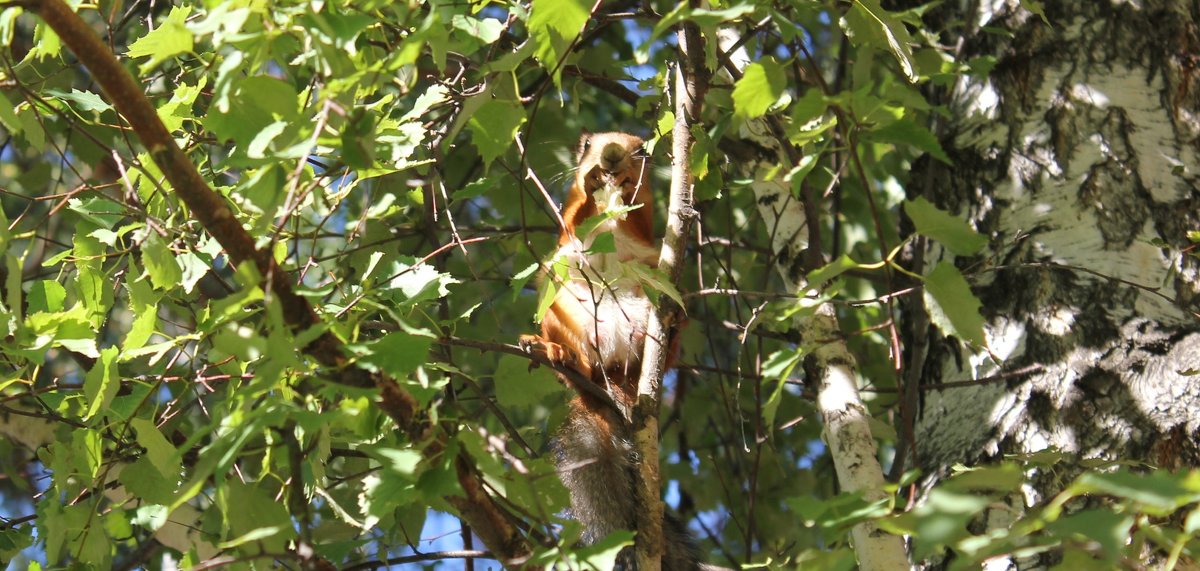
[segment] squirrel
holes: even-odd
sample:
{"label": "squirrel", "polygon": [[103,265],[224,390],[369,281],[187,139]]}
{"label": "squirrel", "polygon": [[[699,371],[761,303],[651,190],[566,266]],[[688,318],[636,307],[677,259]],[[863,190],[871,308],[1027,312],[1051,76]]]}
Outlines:
{"label": "squirrel", "polygon": [[[638,279],[622,266],[629,264],[657,265],[659,247],[654,244],[652,198],[649,182],[650,163],[641,138],[623,133],[591,133],[583,133],[576,153],[577,173],[561,212],[562,227],[553,264],[564,264],[567,271],[558,273],[553,301],[541,322],[541,335],[522,335],[520,345],[528,351],[541,351],[551,361],[573,369],[612,397],[609,404],[583,390],[570,402],[570,409],[553,442],[557,471],[570,495],[571,515],[584,526],[583,542],[595,542],[617,530],[635,530],[638,510],[634,474],[638,460],[628,419],[636,400],[642,353],[651,304]],[[671,571],[701,569],[694,544],[681,523],[671,516],[664,518],[665,552],[661,568]],[[617,569],[631,570],[636,567],[631,548],[618,555]],[[671,367],[678,351],[677,336],[669,342],[667,368]],[[586,232],[584,221],[599,214],[605,216],[596,228]],[[600,235],[612,233],[612,246],[598,247]]]}

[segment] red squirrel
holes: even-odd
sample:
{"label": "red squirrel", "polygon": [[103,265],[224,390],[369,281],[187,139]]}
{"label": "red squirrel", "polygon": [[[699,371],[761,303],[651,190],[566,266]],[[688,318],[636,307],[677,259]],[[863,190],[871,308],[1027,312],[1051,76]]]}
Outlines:
{"label": "red squirrel", "polygon": [[[553,263],[566,264],[565,278],[560,271],[554,298],[541,323],[541,335],[522,335],[520,344],[529,351],[543,351],[551,361],[570,367],[608,393],[615,407],[581,391],[571,402],[569,413],[553,441],[559,476],[570,493],[571,515],[585,526],[583,541],[592,543],[615,531],[635,529],[639,507],[636,499],[634,473],[638,459],[630,435],[628,417],[636,401],[643,346],[651,304],[638,279],[623,266],[631,263],[655,267],[660,253],[653,236],[652,192],[649,183],[650,160],[639,137],[622,133],[583,133],[576,154],[578,169],[561,214],[563,225]],[[675,519],[663,522],[666,545],[663,570],[700,569],[690,537]],[[586,219],[623,209],[580,236]],[[627,549],[618,560],[618,569],[634,569],[632,553]],[[600,236],[611,232],[615,248],[596,247]],[[669,344],[667,368],[671,367],[678,348],[675,342]]]}

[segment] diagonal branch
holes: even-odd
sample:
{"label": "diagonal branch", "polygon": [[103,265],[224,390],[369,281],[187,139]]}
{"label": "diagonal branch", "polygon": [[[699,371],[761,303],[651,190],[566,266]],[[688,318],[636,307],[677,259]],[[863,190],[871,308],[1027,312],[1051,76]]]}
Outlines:
{"label": "diagonal branch", "polygon": [[[90,72],[105,94],[137,135],[178,196],[187,206],[191,213],[220,244],[234,264],[252,263],[264,282],[262,286],[282,308],[282,313],[294,333],[301,334],[323,324],[311,305],[293,290],[284,271],[277,265],[269,252],[257,250],[253,237],[245,230],[224,198],[214,192],[185,153],[179,148],[160,119],[155,108],[132,77],[90,27],[61,0],[26,0],[17,4],[37,14],[63,41]],[[304,352],[329,369],[337,382],[354,387],[376,387],[380,392],[379,406],[416,442],[427,439],[432,429],[418,414],[418,402],[392,378],[382,374],[373,374],[350,363],[338,338],[327,330],[303,347]],[[446,498],[481,537],[490,550],[504,561],[521,560],[529,554],[528,546],[511,521],[511,517],[498,506],[484,488],[481,478],[465,452],[455,457],[457,475],[465,496],[452,496]],[[422,452],[428,457],[438,456],[447,449],[446,435],[438,433]]]}

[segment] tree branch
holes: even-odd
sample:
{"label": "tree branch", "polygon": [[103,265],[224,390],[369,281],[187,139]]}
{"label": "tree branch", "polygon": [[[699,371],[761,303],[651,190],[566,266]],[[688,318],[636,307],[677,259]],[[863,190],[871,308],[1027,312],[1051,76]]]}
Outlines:
{"label": "tree branch", "polygon": [[[90,27],[61,0],[28,0],[20,4],[39,15],[55,32],[90,72],[105,94],[137,135],[178,196],[205,228],[220,244],[234,265],[251,262],[263,279],[263,289],[273,295],[293,333],[302,334],[322,324],[312,307],[291,288],[286,274],[275,262],[269,251],[259,251],[225,199],[214,192],[162,123],[155,108],[132,77]],[[337,382],[354,387],[378,387],[380,394],[378,405],[415,441],[426,440],[431,430],[427,422],[417,416],[418,402],[393,379],[383,374],[372,374],[350,363],[338,338],[326,329],[302,350],[329,369]],[[474,468],[465,453],[456,457],[456,469],[467,498],[456,496],[446,498],[473,527],[493,553],[503,561],[522,560],[528,553],[528,547],[506,514],[485,491]],[[437,456],[446,449],[445,434],[439,434],[422,450],[427,457]]]}
{"label": "tree branch", "polygon": [[[638,510],[638,532],[635,550],[639,570],[654,571],[660,569],[665,548],[662,528],[663,510],[660,488],[658,443],[661,384],[674,330],[680,321],[681,308],[665,296],[660,296],[658,307],[653,310],[647,324],[638,389],[638,401],[633,412],[634,441],[640,457],[636,481],[639,504],[644,509]],[[667,228],[659,258],[658,269],[666,274],[673,285],[678,282],[686,240],[697,214],[693,207],[694,201],[690,160],[693,141],[691,128],[699,120],[699,113],[708,84],[704,61],[703,40],[698,27],[690,22],[684,22],[677,33],[681,57],[675,72],[675,121],[672,134],[672,177],[668,210]]]}

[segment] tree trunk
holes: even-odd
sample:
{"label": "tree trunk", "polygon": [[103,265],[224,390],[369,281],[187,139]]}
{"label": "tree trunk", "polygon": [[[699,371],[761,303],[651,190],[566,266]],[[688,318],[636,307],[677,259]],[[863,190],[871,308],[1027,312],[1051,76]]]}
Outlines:
{"label": "tree trunk", "polygon": [[[1143,2],[1044,2],[1047,23],[1014,2],[971,2],[974,8],[948,7],[941,16],[971,25],[962,41],[959,63],[996,57],[996,65],[986,77],[966,75],[943,97],[955,117],[941,135],[954,167],[927,160],[915,168],[908,189],[967,219],[992,240],[985,256],[956,260],[982,301],[991,355],[979,355],[931,330],[908,331],[906,346],[913,347],[913,336],[930,336],[925,362],[905,363],[922,371],[923,398],[915,429],[917,464],[935,476],[954,463],[976,463],[1015,454],[1058,449],[1070,460],[1052,477],[1034,477],[1039,487],[1026,493],[1026,504],[1038,503],[1074,474],[1070,461],[1094,458],[1136,460],[1167,467],[1199,464],[1200,378],[1188,374],[1200,366],[1200,266],[1186,234],[1200,227],[1200,189],[1197,185],[1200,84],[1196,68],[1198,4],[1184,1],[1150,0]],[[934,248],[924,253],[926,268],[952,255]],[[985,382],[951,387],[930,385],[987,378]],[[1011,36],[984,31],[984,27],[1010,30]],[[1023,368],[1031,374],[1004,375]]]}

